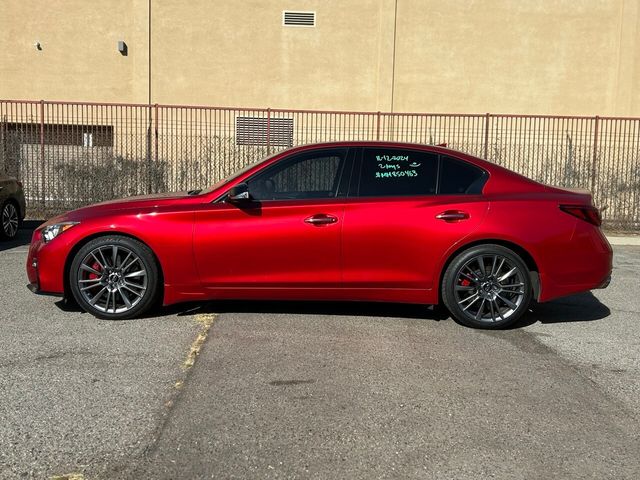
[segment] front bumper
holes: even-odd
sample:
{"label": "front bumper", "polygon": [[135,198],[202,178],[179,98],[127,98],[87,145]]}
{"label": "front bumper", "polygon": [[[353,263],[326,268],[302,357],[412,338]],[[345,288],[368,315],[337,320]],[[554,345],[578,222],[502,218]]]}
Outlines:
{"label": "front bumper", "polygon": [[64,268],[69,249],[69,246],[63,241],[53,241],[45,244],[40,235],[39,229],[34,232],[27,259],[26,266],[26,271],[30,287],[28,288],[36,293],[43,293],[55,295],[64,295]]}

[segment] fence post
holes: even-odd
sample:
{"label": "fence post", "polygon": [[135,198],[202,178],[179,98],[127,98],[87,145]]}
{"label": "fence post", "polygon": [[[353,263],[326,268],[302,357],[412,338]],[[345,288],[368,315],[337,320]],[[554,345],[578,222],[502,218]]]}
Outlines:
{"label": "fence post", "polygon": [[153,122],[152,118],[153,114],[152,104],[149,102],[146,106],[138,108],[139,107],[132,107],[137,112],[144,109],[146,113],[145,120],[146,129],[145,136],[146,136],[145,141],[146,142],[145,149],[145,175],[147,186],[147,194],[153,193],[152,176],[152,128]]}
{"label": "fence post", "polygon": [[266,134],[266,138],[267,156],[270,155],[270,129],[271,111],[271,107],[267,108],[267,117]]}
{"label": "fence post", "polygon": [[156,168],[158,168],[157,164],[158,162],[158,130],[159,118],[159,114],[158,103],[154,104],[154,159],[156,164]]}
{"label": "fence post", "polygon": [[44,100],[40,100],[39,112],[40,120],[40,147],[41,173],[41,198],[43,210],[44,210],[46,203],[45,193],[46,181],[45,146],[45,137],[44,130],[45,126],[44,109]]}
{"label": "fence post", "polygon": [[489,132],[490,114],[486,112],[485,117],[485,122],[484,143],[484,159],[488,161],[488,148],[489,136]]}
{"label": "fence post", "polygon": [[591,183],[591,191],[595,203],[596,172],[597,156],[598,143],[599,125],[600,117],[595,115],[594,130],[594,136],[593,153],[592,160]]}
{"label": "fence post", "polygon": [[379,110],[376,115],[376,140],[380,140],[380,119],[381,113]]}

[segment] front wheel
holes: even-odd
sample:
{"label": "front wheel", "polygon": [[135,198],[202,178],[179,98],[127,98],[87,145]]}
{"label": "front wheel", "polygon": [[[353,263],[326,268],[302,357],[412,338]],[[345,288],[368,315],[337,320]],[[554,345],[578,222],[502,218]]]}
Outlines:
{"label": "front wheel", "polygon": [[441,288],[443,302],[449,310],[456,321],[464,325],[477,328],[493,329],[504,328],[515,323],[526,312],[532,297],[532,286],[528,268],[519,256],[511,250],[501,246],[492,244],[473,247],[457,255],[448,267],[443,278]]}
{"label": "front wheel", "polygon": [[78,304],[86,311],[99,318],[108,319],[125,319],[139,316],[153,306],[158,295],[159,271],[153,254],[147,246],[132,238],[121,236],[105,236],[91,240],[78,251],[72,261],[69,274],[71,291]]}

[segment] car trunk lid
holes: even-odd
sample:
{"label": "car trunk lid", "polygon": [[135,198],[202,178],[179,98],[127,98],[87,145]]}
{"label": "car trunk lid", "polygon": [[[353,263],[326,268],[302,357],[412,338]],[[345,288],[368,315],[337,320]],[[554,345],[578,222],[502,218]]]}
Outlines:
{"label": "car trunk lid", "polygon": [[577,204],[586,205],[593,205],[593,198],[591,193],[589,190],[577,188],[559,187],[555,186],[545,185],[546,191],[550,193],[555,193],[563,195],[566,195],[568,199]]}

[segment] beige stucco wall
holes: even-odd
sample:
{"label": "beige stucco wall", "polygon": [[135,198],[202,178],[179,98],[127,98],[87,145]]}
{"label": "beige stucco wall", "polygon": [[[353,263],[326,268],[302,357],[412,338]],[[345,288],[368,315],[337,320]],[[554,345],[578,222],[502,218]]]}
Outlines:
{"label": "beige stucco wall", "polygon": [[[98,1],[76,0],[51,1],[33,0],[0,0],[0,98],[100,101],[146,101],[148,69],[148,39],[147,2],[142,0],[106,0]],[[125,40],[129,46],[129,54],[126,58],[117,51],[118,40]],[[42,49],[38,50],[33,44],[40,42]]]}
{"label": "beige stucco wall", "polygon": [[385,46],[380,46],[380,22],[392,24],[393,18],[383,18],[381,5],[389,2],[360,2],[360,8],[354,8],[342,0],[318,0],[295,2],[296,8],[317,11],[318,26],[314,28],[282,27],[282,9],[291,8],[291,1],[231,1],[215,2],[196,0],[186,10],[180,2],[157,2],[155,8],[155,20],[152,31],[153,63],[152,91],[155,101],[250,106],[271,106],[322,109],[344,108],[358,110],[378,108],[379,82],[380,63],[390,64],[391,54]]}
{"label": "beige stucco wall", "polygon": [[399,0],[395,105],[398,110],[410,109],[463,112],[468,110],[497,112],[629,115],[640,114],[640,104],[636,101],[640,85],[633,85],[633,68],[639,59],[638,2],[634,0],[546,0],[540,1],[488,0],[484,1],[452,0],[445,1]]}
{"label": "beige stucco wall", "polygon": [[[167,103],[317,109],[447,112],[485,112],[640,116],[640,0],[376,0],[346,2],[342,0],[217,0],[153,0],[151,4],[151,31],[149,36],[149,0],[58,1],[0,0],[0,98],[16,98],[118,102],[150,102]],[[282,9],[317,11],[316,28],[282,27]],[[124,40],[129,46],[128,56],[119,55],[116,41]],[[41,41],[42,51],[33,47],[34,41]],[[151,53],[151,83],[149,79],[149,49]]]}

